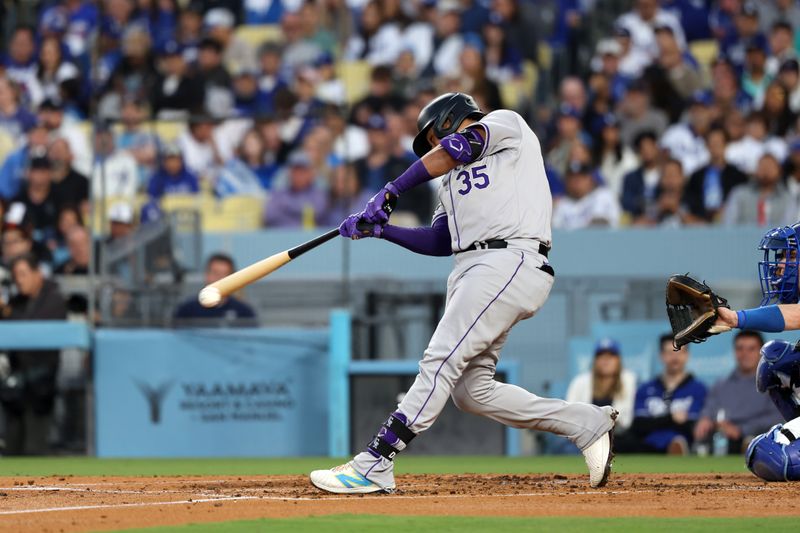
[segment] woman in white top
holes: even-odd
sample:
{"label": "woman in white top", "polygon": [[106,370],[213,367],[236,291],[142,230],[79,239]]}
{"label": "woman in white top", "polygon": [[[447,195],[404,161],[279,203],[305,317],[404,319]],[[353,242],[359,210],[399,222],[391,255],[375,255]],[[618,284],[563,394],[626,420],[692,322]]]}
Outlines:
{"label": "woman in white top", "polygon": [[606,405],[611,405],[620,412],[616,422],[616,429],[620,432],[625,430],[632,424],[636,386],[636,378],[634,373],[622,368],[619,345],[614,339],[607,338],[599,340],[595,347],[595,356],[591,370],[577,376],[571,381],[567,391],[566,398],[567,402],[577,402],[590,403],[601,406]]}
{"label": "woman in white top", "polygon": [[345,59],[349,61],[365,60],[373,66],[393,64],[401,50],[402,42],[402,35],[399,25],[393,21],[386,20],[381,2],[371,1],[366,4],[362,11],[358,33],[354,34],[347,43],[345,53]]}
{"label": "woman in white top", "polygon": [[615,197],[620,198],[624,176],[639,167],[639,160],[632,150],[622,142],[620,133],[619,122],[615,114],[609,113],[602,117],[603,122],[600,139],[596,144],[593,154],[594,165],[598,168],[606,186],[614,193]]}

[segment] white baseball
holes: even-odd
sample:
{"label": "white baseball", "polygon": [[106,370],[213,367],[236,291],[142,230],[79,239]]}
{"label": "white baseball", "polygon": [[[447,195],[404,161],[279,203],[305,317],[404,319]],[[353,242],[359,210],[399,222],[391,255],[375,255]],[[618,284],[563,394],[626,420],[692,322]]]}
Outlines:
{"label": "white baseball", "polygon": [[198,300],[203,306],[208,308],[213,307],[219,304],[222,298],[219,289],[212,287],[204,287],[200,292],[198,296]]}

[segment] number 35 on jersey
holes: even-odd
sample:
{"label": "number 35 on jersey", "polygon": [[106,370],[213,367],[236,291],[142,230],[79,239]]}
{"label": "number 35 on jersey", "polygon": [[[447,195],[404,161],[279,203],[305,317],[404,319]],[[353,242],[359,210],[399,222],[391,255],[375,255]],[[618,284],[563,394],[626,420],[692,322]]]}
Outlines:
{"label": "number 35 on jersey", "polygon": [[468,170],[463,170],[457,174],[455,178],[459,185],[457,192],[461,195],[467,195],[473,188],[480,189],[484,189],[489,186],[490,182],[489,176],[485,171],[487,167],[486,165],[477,165]]}

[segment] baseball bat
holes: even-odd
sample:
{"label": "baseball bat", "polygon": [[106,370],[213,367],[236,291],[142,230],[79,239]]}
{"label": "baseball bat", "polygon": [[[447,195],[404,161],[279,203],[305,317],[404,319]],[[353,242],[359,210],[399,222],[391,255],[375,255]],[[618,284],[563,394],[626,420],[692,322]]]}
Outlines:
{"label": "baseball bat", "polygon": [[[280,268],[290,261],[311,250],[331,240],[339,235],[339,230],[336,228],[297,246],[275,254],[250,265],[204,287],[198,295],[198,299],[204,307],[213,307],[219,304],[221,299],[262,278]],[[391,213],[396,203],[396,197],[388,198],[389,192],[387,198],[382,207],[387,213]],[[370,228],[371,224],[359,220],[357,227],[360,231],[364,231]]]}

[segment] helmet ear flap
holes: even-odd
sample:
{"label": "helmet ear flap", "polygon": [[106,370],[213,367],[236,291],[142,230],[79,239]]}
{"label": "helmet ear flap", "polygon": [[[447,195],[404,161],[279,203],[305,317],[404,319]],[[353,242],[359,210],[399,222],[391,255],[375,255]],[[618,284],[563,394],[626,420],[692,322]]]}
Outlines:
{"label": "helmet ear flap", "polygon": [[454,132],[457,127],[454,123],[455,119],[452,107],[440,115],[435,122],[433,126],[433,130],[436,137],[440,139]]}

